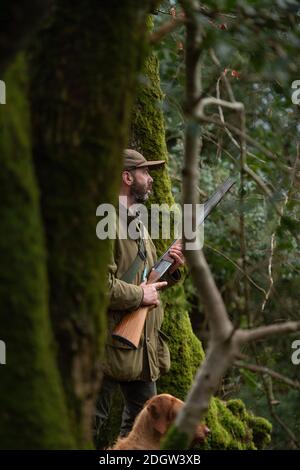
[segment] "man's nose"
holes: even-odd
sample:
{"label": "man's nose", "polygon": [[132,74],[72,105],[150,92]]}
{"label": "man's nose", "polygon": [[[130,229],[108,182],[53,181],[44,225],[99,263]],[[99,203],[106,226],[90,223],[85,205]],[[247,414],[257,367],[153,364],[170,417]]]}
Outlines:
{"label": "man's nose", "polygon": [[149,183],[152,183],[153,181],[153,177],[152,179],[151,175],[149,175]]}

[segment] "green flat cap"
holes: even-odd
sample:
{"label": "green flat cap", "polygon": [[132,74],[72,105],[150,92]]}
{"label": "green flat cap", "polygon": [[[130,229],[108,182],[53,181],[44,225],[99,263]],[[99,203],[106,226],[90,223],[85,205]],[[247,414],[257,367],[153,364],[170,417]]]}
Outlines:
{"label": "green flat cap", "polygon": [[156,168],[162,167],[165,163],[165,160],[158,160],[152,161],[146,160],[144,156],[135,150],[131,149],[126,149],[123,151],[124,165],[124,169],[131,169],[147,167]]}

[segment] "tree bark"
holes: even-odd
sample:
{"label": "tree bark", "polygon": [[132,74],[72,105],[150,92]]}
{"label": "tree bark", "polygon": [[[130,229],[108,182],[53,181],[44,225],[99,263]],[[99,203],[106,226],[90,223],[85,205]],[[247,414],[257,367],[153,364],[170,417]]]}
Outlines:
{"label": "tree bark", "polygon": [[0,45],[0,76],[6,68],[11,60],[15,57],[16,53],[24,47],[44,15],[48,9],[50,4],[50,0],[32,0],[24,2],[13,2],[9,0],[1,0],[0,4],[1,16]]}
{"label": "tree bark", "polygon": [[29,109],[26,97],[27,91],[27,71],[24,56],[19,56],[9,68],[4,78],[6,83],[8,99],[6,105],[0,105],[0,160],[1,164],[0,179],[1,194],[0,203],[1,234],[0,241],[1,274],[0,297],[0,328],[1,339],[6,343],[7,363],[1,367],[0,408],[0,449],[65,449],[72,448],[74,443],[69,425],[63,389],[56,363],[55,350],[48,309],[48,288],[44,239],[39,206],[39,195],[32,164]]}

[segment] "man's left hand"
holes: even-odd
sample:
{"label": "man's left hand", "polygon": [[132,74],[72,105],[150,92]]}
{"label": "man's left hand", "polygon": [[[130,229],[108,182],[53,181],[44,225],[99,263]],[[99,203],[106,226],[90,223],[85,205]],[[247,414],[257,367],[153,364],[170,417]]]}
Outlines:
{"label": "man's left hand", "polygon": [[175,270],[179,268],[185,264],[185,260],[184,256],[182,252],[182,244],[180,243],[177,244],[172,246],[169,251],[168,254],[176,261],[170,270],[171,275]]}

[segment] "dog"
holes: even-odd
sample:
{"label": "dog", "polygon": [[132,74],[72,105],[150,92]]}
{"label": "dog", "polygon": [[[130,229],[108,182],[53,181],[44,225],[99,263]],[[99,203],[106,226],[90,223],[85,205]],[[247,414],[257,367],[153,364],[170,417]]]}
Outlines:
{"label": "dog", "polygon": [[[162,438],[166,433],[178,414],[184,403],[180,400],[169,394],[161,394],[153,397],[146,402],[143,408],[137,416],[134,422],[133,427],[129,434],[125,437],[120,438],[116,441],[115,445],[108,450],[160,450],[160,442]],[[210,431],[204,424],[198,424],[194,438],[193,445],[204,440]]]}

